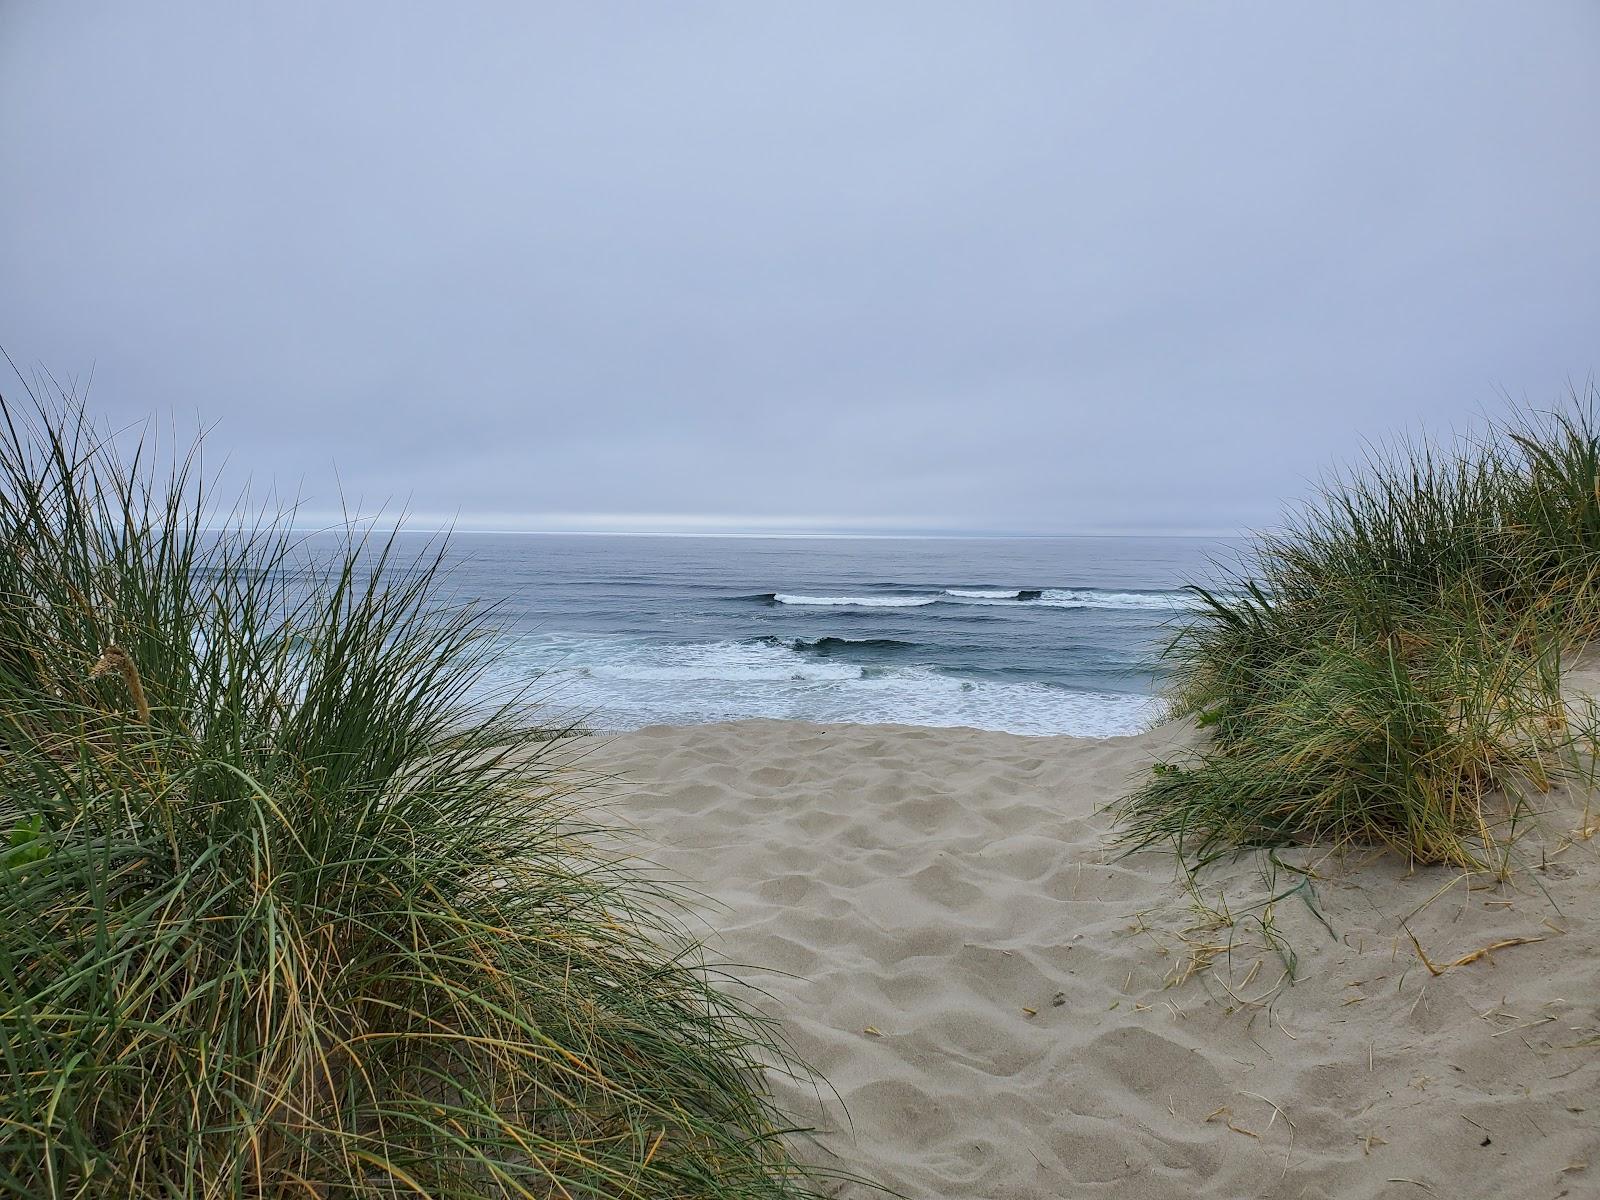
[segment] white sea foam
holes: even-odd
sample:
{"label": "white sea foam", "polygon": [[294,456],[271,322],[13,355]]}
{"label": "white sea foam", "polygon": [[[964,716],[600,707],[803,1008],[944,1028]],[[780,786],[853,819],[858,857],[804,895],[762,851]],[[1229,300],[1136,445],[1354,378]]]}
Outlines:
{"label": "white sea foam", "polygon": [[772,597],[775,602],[786,605],[828,607],[906,608],[940,604],[1167,611],[1183,611],[1199,607],[1203,603],[1191,593],[1171,591],[1136,592],[1085,588],[1005,589],[971,589],[947,588],[936,594],[853,596],[821,596],[778,593]]}
{"label": "white sea foam", "polygon": [[854,596],[811,596],[777,593],[773,598],[777,603],[789,605],[838,607],[917,607],[938,603],[942,597],[938,595],[889,595],[858,597]]}
{"label": "white sea foam", "polygon": [[875,666],[808,654],[781,641],[668,643],[606,636],[528,638],[511,646],[499,669],[514,678],[540,674],[554,707],[591,713],[598,728],[621,729],[656,723],[690,723],[761,717],[833,722],[896,723],[942,727],[961,726],[1032,735],[1111,736],[1139,731],[1159,716],[1159,702],[1148,696],[1072,690],[1040,683],[965,679],[919,665]]}
{"label": "white sea foam", "polygon": [[1044,607],[1071,607],[1113,609],[1183,610],[1196,608],[1200,602],[1192,593],[1167,591],[1155,592],[1110,591],[1097,589],[1049,588],[1042,590],[1039,599],[1025,602]]}

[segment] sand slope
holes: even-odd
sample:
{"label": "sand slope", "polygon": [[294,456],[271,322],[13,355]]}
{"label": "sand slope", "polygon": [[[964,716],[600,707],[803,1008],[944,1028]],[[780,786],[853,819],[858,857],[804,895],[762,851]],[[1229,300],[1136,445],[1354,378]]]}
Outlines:
{"label": "sand slope", "polygon": [[[915,1198],[1600,1196],[1600,1045],[1578,1044],[1600,1034],[1600,839],[1571,841],[1582,807],[1558,796],[1546,835],[1523,843],[1531,861],[1508,888],[1378,857],[1339,864],[1302,851],[1283,858],[1318,865],[1320,879],[1251,917],[1248,907],[1302,880],[1254,855],[1204,877],[1207,905],[1223,893],[1235,919],[1230,927],[1192,905],[1175,883],[1171,856],[1151,853],[1117,860],[1104,847],[1110,820],[1095,809],[1119,794],[1127,777],[1185,736],[1178,728],[1103,742],[917,728],[746,722],[626,733],[595,749],[588,764],[620,778],[614,810],[639,828],[641,849],[670,874],[700,882],[715,952],[789,974],[740,972],[771,994],[765,1006],[844,1101],[781,1082],[782,1102],[821,1130],[808,1155],[859,1171]],[[1434,976],[1420,962],[1402,920],[1438,965],[1505,938],[1542,937]],[[1292,954],[1300,981],[1275,989]]]}

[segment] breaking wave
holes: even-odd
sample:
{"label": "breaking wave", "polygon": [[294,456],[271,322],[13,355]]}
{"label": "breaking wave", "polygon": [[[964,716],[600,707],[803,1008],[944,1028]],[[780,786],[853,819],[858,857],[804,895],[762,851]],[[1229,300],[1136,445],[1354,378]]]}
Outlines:
{"label": "breaking wave", "polygon": [[815,596],[775,593],[767,597],[774,603],[788,605],[824,607],[918,607],[938,603],[942,600],[940,595],[886,595],[859,597],[851,596]]}
{"label": "breaking wave", "polygon": [[1041,594],[1039,590],[1018,589],[1010,590],[999,590],[948,588],[942,593],[946,596],[964,599],[1017,600],[1027,598],[1038,598]]}
{"label": "breaking wave", "polygon": [[1177,612],[1201,607],[1202,603],[1193,593],[1182,591],[1111,590],[1088,588],[990,589],[972,588],[946,588],[934,593],[887,593],[868,595],[814,595],[783,593],[764,593],[750,598],[771,604],[823,608],[911,608],[942,604],[1160,611]]}
{"label": "breaking wave", "polygon": [[1039,682],[964,678],[913,660],[926,647],[895,639],[798,638],[672,643],[615,636],[519,638],[500,662],[499,671],[514,676],[540,675],[563,707],[594,713],[601,728],[621,729],[653,724],[768,718],[829,722],[889,723],[976,728],[1031,735],[1113,736],[1141,731],[1160,715],[1160,703],[1147,695],[1075,690]]}

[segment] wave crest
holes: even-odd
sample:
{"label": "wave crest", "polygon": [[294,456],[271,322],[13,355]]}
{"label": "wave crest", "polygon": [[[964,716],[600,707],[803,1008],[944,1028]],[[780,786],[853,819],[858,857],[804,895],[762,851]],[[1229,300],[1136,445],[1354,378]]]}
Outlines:
{"label": "wave crest", "polygon": [[1159,590],[1146,591],[1087,588],[992,589],[952,587],[933,593],[889,594],[860,596],[765,593],[751,598],[772,604],[807,607],[912,608],[940,604],[954,605],[1005,606],[1175,612],[1203,607],[1203,603],[1190,592]]}
{"label": "wave crest", "polygon": [[827,596],[816,596],[774,593],[771,598],[777,604],[804,606],[835,607],[917,607],[938,603],[942,598],[938,595]]}

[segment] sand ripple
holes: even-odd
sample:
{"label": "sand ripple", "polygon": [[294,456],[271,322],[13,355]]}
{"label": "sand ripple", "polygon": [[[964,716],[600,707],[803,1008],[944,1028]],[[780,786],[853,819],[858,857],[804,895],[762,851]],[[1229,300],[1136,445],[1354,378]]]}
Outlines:
{"label": "sand ripple", "polygon": [[[1151,853],[1118,860],[1104,849],[1104,805],[1132,772],[1184,735],[1173,730],[1101,742],[921,728],[745,723],[643,730],[611,740],[590,762],[626,782],[616,803],[656,863],[706,894],[713,947],[728,961],[773,969],[741,973],[765,991],[798,1051],[823,1073],[842,1099],[776,1080],[784,1103],[820,1129],[807,1154],[861,1171],[914,1198],[1600,1196],[1600,1046],[1579,1043],[1600,1033],[1600,879],[1594,841],[1561,848],[1570,810],[1550,817],[1551,836],[1511,887],[1479,890],[1443,871],[1409,872],[1393,859],[1323,865],[1311,896],[1332,934],[1298,892],[1273,906],[1269,938],[1254,918],[1221,927],[1175,889],[1171,858]],[[1299,877],[1264,878],[1254,855],[1205,878],[1206,905],[1224,900],[1236,915]],[[1508,937],[1545,937],[1435,978],[1421,965],[1400,921],[1444,888],[1408,925],[1437,962]],[[1231,939],[1234,949],[1178,987],[1169,982]],[[1301,982],[1273,993],[1284,955],[1295,955]]]}

